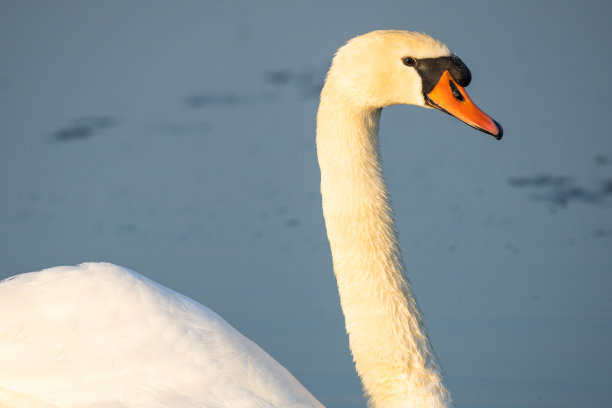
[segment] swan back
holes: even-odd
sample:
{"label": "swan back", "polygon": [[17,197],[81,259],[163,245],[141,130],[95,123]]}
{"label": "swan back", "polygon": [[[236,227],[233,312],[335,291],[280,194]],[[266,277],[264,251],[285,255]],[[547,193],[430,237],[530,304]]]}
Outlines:
{"label": "swan back", "polygon": [[32,396],[50,405],[83,407],[92,406],[117,407],[136,406],[159,407],[173,406],[240,407],[322,406],[290,373],[259,347],[232,327],[214,312],[191,299],[154,282],[128,269],[106,263],[87,263],[72,267],[60,267],[19,275],[0,283],[0,310],[10,310],[14,313],[3,313],[0,329],[0,391],[6,389],[18,394]]}

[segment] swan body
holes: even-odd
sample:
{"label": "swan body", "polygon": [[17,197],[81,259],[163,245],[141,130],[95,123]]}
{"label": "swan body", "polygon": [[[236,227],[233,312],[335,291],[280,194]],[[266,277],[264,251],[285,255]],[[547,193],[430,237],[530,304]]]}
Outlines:
{"label": "swan body", "polygon": [[78,407],[323,407],[318,401],[283,367],[258,346],[241,334],[211,310],[191,299],[158,284],[128,269],[105,263],[86,263],[77,266],[52,268],[37,272],[19,275],[0,284],[0,308],[2,315],[0,326],[0,408],[9,391],[14,395],[33,396],[46,404],[40,406]]}
{"label": "swan body", "polygon": [[[109,264],[88,263],[73,267],[59,267],[13,277],[0,283],[0,407],[64,407],[323,407],[283,366],[207,308],[194,301],[126,269]],[[401,31],[376,31],[353,39],[337,51],[322,91],[317,120],[317,151],[321,173],[322,204],[350,346],[358,373],[372,408],[447,408],[453,406],[409,283],[399,245],[394,219],[383,174],[378,145],[378,127],[382,108],[392,104],[409,104],[440,109],[479,129],[501,139],[502,127],[476,107],[463,90],[472,78],[465,64],[444,45],[424,34]]]}

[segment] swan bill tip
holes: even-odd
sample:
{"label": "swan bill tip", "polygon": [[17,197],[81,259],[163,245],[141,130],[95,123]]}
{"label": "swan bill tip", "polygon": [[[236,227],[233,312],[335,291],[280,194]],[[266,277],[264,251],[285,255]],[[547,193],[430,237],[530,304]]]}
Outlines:
{"label": "swan bill tip", "polygon": [[496,125],[498,129],[498,133],[493,135],[497,140],[501,140],[503,136],[503,127],[495,120],[493,120],[494,124]]}

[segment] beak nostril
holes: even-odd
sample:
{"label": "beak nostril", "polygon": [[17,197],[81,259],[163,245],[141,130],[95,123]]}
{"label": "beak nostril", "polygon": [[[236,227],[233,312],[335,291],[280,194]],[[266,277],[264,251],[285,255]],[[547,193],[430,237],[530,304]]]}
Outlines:
{"label": "beak nostril", "polygon": [[463,102],[466,100],[455,84],[452,80],[449,80],[449,84],[453,95],[458,101]]}

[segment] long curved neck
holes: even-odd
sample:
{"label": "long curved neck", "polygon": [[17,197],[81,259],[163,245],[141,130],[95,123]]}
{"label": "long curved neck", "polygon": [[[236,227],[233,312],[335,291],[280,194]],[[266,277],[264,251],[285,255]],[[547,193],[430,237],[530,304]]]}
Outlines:
{"label": "long curved neck", "polygon": [[381,109],[358,109],[351,105],[349,99],[336,92],[329,80],[322,93],[317,120],[317,149],[321,173],[321,190],[324,215],[333,258],[333,263],[352,354],[365,391],[372,407],[451,407],[452,403],[450,396],[443,384],[441,374],[419,313],[418,307],[405,274],[405,268],[399,246],[392,210],[383,175],[378,144],[378,128]]}

